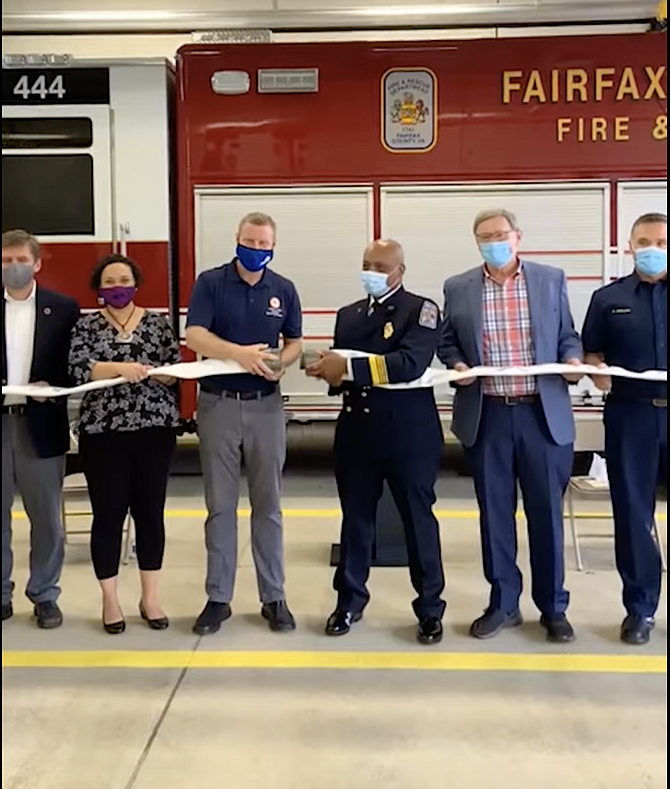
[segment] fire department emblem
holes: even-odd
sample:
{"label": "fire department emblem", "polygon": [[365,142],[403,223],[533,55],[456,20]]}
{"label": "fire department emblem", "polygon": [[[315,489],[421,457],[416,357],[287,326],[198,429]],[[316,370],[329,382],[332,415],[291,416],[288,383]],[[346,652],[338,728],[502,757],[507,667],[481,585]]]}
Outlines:
{"label": "fire department emblem", "polygon": [[437,101],[436,97],[437,77],[428,69],[393,69],[386,73],[382,79],[382,102],[383,106],[382,121],[382,143],[387,150],[394,152],[427,152],[433,148],[437,140]]}

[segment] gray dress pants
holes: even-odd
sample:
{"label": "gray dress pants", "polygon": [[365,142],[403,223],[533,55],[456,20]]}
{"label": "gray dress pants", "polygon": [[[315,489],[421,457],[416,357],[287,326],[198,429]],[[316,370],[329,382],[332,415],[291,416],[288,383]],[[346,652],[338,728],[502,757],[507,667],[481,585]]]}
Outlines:
{"label": "gray dress pants", "polygon": [[265,604],[285,599],[281,493],[282,475],[286,454],[286,422],[280,392],[256,400],[240,400],[201,391],[198,404],[198,428],[208,516],[205,526],[207,554],[207,570],[206,591],[210,601],[229,604],[233,596],[238,554],[237,518],[242,462],[245,466],[251,504],[251,539],[260,599]]}
{"label": "gray dress pants", "polygon": [[30,573],[26,591],[27,597],[34,603],[54,601],[60,596],[59,582],[64,556],[64,539],[61,504],[65,462],[64,456],[41,458],[35,453],[25,417],[2,414],[2,601],[4,605],[11,603],[13,588],[12,516],[11,512],[15,494],[19,491],[30,522]]}

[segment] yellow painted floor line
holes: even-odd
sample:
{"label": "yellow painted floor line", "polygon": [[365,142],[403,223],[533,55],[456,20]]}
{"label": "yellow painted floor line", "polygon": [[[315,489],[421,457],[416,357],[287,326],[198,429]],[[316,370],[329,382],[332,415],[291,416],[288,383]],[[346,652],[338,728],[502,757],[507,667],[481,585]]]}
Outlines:
{"label": "yellow painted floor line", "polygon": [[411,670],[469,672],[482,671],[576,673],[644,674],[667,675],[667,657],[652,655],[550,654],[467,653],[450,653],[287,651],[275,652],[259,651],[2,651],[2,668],[45,668],[73,669],[96,668],[151,669],[277,669],[384,670]]}
{"label": "yellow painted floor line", "polygon": [[[341,517],[341,511],[336,508],[331,509],[286,509],[282,511],[285,518],[325,519]],[[475,510],[434,510],[436,517],[444,519],[479,519],[479,512]],[[204,518],[207,514],[206,509],[169,509],[165,511],[165,516],[172,519],[185,518]],[[600,520],[612,520],[611,512],[581,512],[575,513],[575,517],[581,520],[585,519]],[[25,511],[19,510],[12,514],[18,520],[26,519]],[[249,517],[252,512],[248,509],[240,509],[237,514],[241,517]],[[658,513],[656,517],[660,521],[664,522],[668,519],[666,513]],[[76,517],[91,516],[87,513],[70,513],[67,517]],[[524,517],[523,511],[518,511],[517,516]]]}

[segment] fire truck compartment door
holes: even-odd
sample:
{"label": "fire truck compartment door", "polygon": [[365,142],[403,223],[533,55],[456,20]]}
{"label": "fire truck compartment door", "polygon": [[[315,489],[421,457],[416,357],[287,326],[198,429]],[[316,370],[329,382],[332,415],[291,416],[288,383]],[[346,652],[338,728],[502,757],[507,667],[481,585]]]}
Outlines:
{"label": "fire truck compartment door", "polygon": [[644,214],[651,213],[658,213],[667,214],[667,181],[646,181],[644,182],[622,182],[618,183],[617,208],[617,230],[619,259],[618,263],[619,267],[618,272],[621,277],[633,272],[633,260],[628,249],[628,243],[632,226],[636,219]]}

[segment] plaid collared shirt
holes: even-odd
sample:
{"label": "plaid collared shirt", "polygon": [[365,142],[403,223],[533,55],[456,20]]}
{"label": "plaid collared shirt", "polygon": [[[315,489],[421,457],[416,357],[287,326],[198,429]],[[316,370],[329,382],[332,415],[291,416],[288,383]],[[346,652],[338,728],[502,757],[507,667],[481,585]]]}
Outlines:
{"label": "plaid collared shirt", "polygon": [[[497,367],[517,367],[535,364],[535,350],[533,341],[527,287],[522,263],[516,273],[502,284],[495,282],[484,267],[483,316],[483,365]],[[535,377],[517,377],[511,378],[484,378],[483,386],[484,394],[499,397],[517,397],[535,394],[537,390],[537,382]]]}

